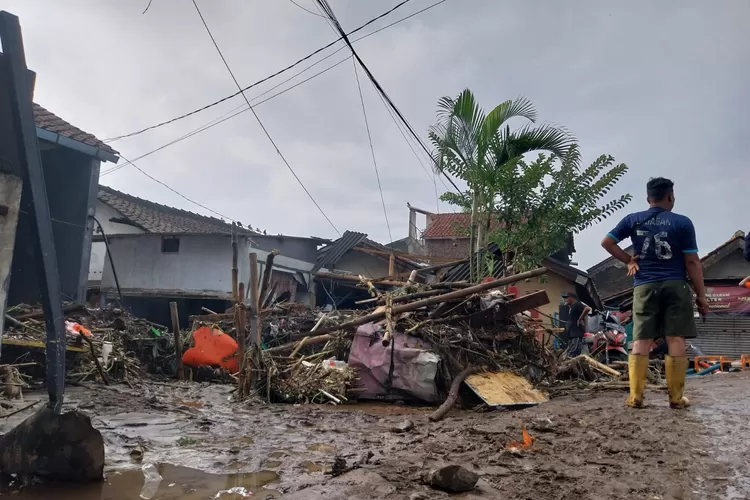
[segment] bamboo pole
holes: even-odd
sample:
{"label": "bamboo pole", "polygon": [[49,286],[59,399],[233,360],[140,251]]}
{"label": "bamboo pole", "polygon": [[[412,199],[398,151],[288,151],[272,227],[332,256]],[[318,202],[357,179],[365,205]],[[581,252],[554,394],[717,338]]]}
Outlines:
{"label": "bamboo pole", "polygon": [[[543,267],[537,269],[473,286],[465,289],[457,290],[441,295],[409,303],[392,309],[392,314],[396,315],[443,302],[466,297],[473,294],[478,293],[545,274],[547,270]],[[308,332],[295,336],[296,340],[316,334],[320,334],[316,338],[321,338],[325,334],[358,326],[371,322],[380,320],[385,317],[385,308],[381,310],[364,316],[348,322],[323,328],[314,332]],[[296,341],[267,350],[272,353],[292,349],[297,345]],[[308,340],[307,344],[312,343]]]}
{"label": "bamboo pole", "polygon": [[231,239],[232,251],[232,266],[231,270],[232,288],[232,294],[233,302],[236,302],[238,299],[238,283],[239,279],[238,264],[238,244],[236,227],[233,222],[232,227]]}
{"label": "bamboo pole", "polygon": [[170,312],[174,336],[176,360],[177,372],[177,376],[179,380],[184,380],[184,373],[182,357],[182,344],[179,324],[179,320],[177,302],[173,301],[170,304]]}
{"label": "bamboo pole", "polygon": [[393,338],[394,326],[392,314],[393,308],[393,301],[391,293],[387,293],[385,299],[385,313],[386,325],[385,332],[384,336],[382,340],[382,345],[387,348],[390,344],[392,336]]}
{"label": "bamboo pole", "polygon": [[[329,279],[341,281],[347,281],[351,282],[360,283],[361,279],[357,276],[322,272],[317,272],[312,275],[322,279]],[[374,283],[385,286],[404,287],[408,283],[402,282],[393,281],[377,280],[369,280]]]}
{"label": "bamboo pole", "polygon": [[250,329],[252,342],[260,349],[261,341],[261,335],[259,323],[259,306],[258,273],[258,257],[257,253],[250,253],[250,281],[249,285],[250,289]]}
{"label": "bamboo pole", "polygon": [[395,273],[395,255],[392,251],[389,256],[389,261],[388,276],[394,275]]}

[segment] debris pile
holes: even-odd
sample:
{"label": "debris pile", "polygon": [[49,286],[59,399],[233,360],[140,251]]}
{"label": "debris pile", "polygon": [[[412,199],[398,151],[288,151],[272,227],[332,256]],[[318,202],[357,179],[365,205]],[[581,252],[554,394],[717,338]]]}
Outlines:
{"label": "debris pile", "polygon": [[[195,328],[211,325],[237,338],[240,346],[246,340],[245,369],[239,378],[247,380],[256,391],[270,400],[280,402],[323,402],[342,403],[353,398],[392,400],[416,400],[433,404],[444,399],[453,381],[467,368],[485,371],[512,372],[535,384],[554,379],[557,372],[557,356],[540,341],[545,329],[522,313],[548,303],[549,299],[543,290],[515,298],[499,290],[505,285],[543,274],[545,269],[538,270],[476,285],[440,282],[427,285],[411,284],[383,292],[366,282],[374,297],[368,301],[371,309],[348,311],[314,311],[295,305],[278,306],[260,311],[258,323],[254,329],[252,312],[246,314],[244,328],[236,332],[232,312],[191,317]],[[253,337],[260,330],[260,350]]]}
{"label": "debris pile", "polygon": [[[75,383],[91,379],[98,379],[106,383],[113,381],[127,381],[140,378],[144,375],[142,359],[165,361],[164,351],[174,352],[169,347],[169,336],[161,337],[168,328],[134,316],[121,308],[111,307],[92,309],[81,304],[65,303],[63,309],[66,321],[67,344],[66,369],[68,382]],[[44,374],[44,353],[46,337],[44,315],[42,308],[23,304],[12,307],[6,313],[3,341],[3,361],[10,366],[22,368],[21,376],[28,380],[41,380]]]}

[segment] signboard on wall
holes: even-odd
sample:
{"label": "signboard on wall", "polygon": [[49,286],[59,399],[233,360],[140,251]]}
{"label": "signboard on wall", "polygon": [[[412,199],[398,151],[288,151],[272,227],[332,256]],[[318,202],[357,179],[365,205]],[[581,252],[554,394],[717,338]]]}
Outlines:
{"label": "signboard on wall", "polygon": [[709,304],[709,309],[711,313],[742,315],[750,315],[750,289],[744,287],[734,286],[706,286],[706,297]]}

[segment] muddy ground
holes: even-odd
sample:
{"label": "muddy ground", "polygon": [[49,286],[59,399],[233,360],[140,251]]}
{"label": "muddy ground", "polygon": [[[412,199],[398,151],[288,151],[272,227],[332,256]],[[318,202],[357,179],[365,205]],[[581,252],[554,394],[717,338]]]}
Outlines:
{"label": "muddy ground", "polygon": [[[154,499],[208,499],[223,490],[241,486],[254,493],[251,498],[320,499],[391,499],[452,498],[419,483],[422,471],[448,463],[462,464],[482,476],[475,491],[454,497],[468,499],[713,499],[750,498],[750,480],[740,472],[747,467],[750,448],[750,408],[747,398],[750,374],[720,374],[688,382],[688,393],[695,406],[682,412],[668,409],[665,393],[648,393],[649,408],[640,411],[625,409],[623,392],[578,392],[526,410],[499,412],[455,411],[439,424],[427,421],[429,410],[381,404],[365,404],[337,407],[239,405],[230,401],[232,387],[193,384],[180,387],[146,384],[134,390],[122,387],[70,390],[67,404],[91,415],[94,425],[102,431],[107,447],[107,481],[101,485],[77,487],[55,485],[5,488],[0,493],[22,500],[137,500],[143,484],[142,464],[154,463],[163,477]],[[508,442],[521,439],[521,426],[527,426],[535,441],[531,450],[519,453],[506,450]],[[336,478],[327,474],[336,456],[342,456],[352,470]],[[5,432],[25,416],[19,415],[0,422],[0,432]],[[399,434],[391,430],[408,419],[414,423],[414,430]],[[221,499],[242,498],[225,494]]]}

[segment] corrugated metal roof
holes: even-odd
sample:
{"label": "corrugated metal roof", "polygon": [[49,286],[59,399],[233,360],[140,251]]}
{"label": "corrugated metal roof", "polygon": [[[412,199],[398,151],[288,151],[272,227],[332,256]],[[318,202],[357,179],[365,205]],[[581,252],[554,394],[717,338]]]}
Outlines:
{"label": "corrugated metal roof", "polygon": [[[470,265],[468,261],[448,269],[442,278],[442,281],[456,282],[457,281],[466,281],[470,279]],[[499,278],[502,277],[504,271],[504,267],[498,258],[501,254],[498,246],[494,243],[490,243],[487,248],[488,252],[495,255],[496,259],[495,267],[493,269],[493,277]],[[471,258],[476,259],[476,253],[474,253]]]}
{"label": "corrugated metal roof", "polygon": [[316,272],[325,267],[338,261],[349,251],[357,245],[366,240],[368,234],[350,231],[346,230],[340,239],[318,250],[318,256],[316,264],[311,272]]}

